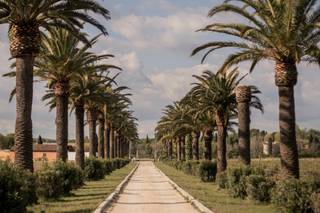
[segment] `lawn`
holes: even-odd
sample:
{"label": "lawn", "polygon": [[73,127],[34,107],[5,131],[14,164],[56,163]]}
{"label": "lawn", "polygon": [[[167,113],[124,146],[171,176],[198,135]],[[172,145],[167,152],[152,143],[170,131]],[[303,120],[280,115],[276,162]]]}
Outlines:
{"label": "lawn", "polygon": [[[228,191],[223,189],[219,189],[217,185],[213,183],[207,183],[201,182],[199,178],[194,176],[188,175],[160,162],[155,164],[167,175],[176,183],[209,208],[213,210],[217,213],[231,213],[235,212],[240,213],[269,213],[278,212],[276,208],[271,205],[264,204],[260,204],[256,202],[248,200],[244,200],[236,198],[232,198],[228,193]],[[300,165],[301,177],[304,178],[308,172],[316,171],[320,171],[320,158],[309,158],[307,159],[300,159]],[[268,158],[266,159],[256,159],[252,161],[252,165],[272,168],[271,167],[280,167],[280,158]],[[237,160],[228,160],[228,166],[231,167],[236,166],[238,162]]]}
{"label": "lawn", "polygon": [[182,171],[179,171],[169,166],[160,162],[155,164],[171,179],[177,184],[206,206],[211,209],[216,213],[235,213],[233,212],[242,213],[273,213],[278,211],[270,205],[265,205],[256,203],[252,201],[239,199],[230,197],[230,196],[226,190],[219,189],[217,185],[213,183],[207,183],[201,182],[199,178],[194,176],[184,174]]}
{"label": "lawn", "polygon": [[131,163],[126,166],[113,172],[109,175],[106,176],[103,180],[86,182],[84,187],[81,188],[72,192],[70,196],[61,197],[59,200],[49,201],[43,201],[36,205],[28,208],[28,212],[33,212],[37,213],[40,212],[44,212],[75,213],[80,213],[92,212],[109,194],[113,192],[116,187],[130,172],[134,168],[135,164]]}

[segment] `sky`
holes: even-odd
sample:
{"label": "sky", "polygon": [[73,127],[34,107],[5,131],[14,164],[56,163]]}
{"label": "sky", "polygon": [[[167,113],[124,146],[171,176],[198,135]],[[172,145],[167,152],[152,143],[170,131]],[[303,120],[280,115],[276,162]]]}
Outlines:
{"label": "sky", "polygon": [[[240,18],[229,14],[222,14],[214,18],[208,18],[207,13],[215,5],[223,1],[220,0],[100,0],[98,1],[110,10],[112,18],[109,22],[99,18],[109,31],[109,37],[102,37],[93,49],[98,53],[111,53],[116,56],[109,63],[121,66],[124,70],[118,79],[119,85],[125,85],[131,88],[134,114],[139,120],[139,137],[153,136],[155,126],[161,115],[163,108],[174,101],[181,99],[190,88],[195,79],[191,75],[199,75],[204,70],[216,71],[231,50],[225,50],[211,54],[204,64],[200,64],[201,56],[190,57],[191,51],[196,47],[206,42],[222,39],[228,39],[218,34],[195,32],[207,24],[215,22],[238,22]],[[295,90],[297,123],[300,127],[320,129],[320,91],[318,87],[318,80],[320,76],[319,67],[308,64],[300,64],[299,69],[299,80]],[[265,110],[264,114],[254,111],[251,118],[252,122],[251,127],[274,131],[278,131],[278,100],[277,89],[274,83],[274,64],[268,60],[260,64],[253,73],[248,76],[243,83],[256,85],[262,92],[260,97],[264,105]],[[34,88],[33,113],[33,137],[40,135],[46,138],[55,138],[55,111],[50,112],[41,98],[45,93],[44,83],[35,83]],[[14,133],[15,113],[15,102],[8,103],[9,94],[14,86],[15,81],[11,79],[0,77],[0,133]],[[0,25],[0,53],[1,75],[10,70],[9,51],[6,25]],[[69,124],[69,137],[73,139],[75,126],[74,115],[70,115]],[[84,29],[92,37],[100,32],[89,26]],[[242,73],[246,73],[248,69],[248,64],[238,65]]]}

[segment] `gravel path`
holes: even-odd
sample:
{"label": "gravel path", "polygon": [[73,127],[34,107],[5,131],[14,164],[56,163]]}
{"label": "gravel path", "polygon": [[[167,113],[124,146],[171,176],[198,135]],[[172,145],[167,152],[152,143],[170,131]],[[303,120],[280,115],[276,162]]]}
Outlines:
{"label": "gravel path", "polygon": [[159,173],[153,162],[147,161],[142,161],[137,169],[120,195],[118,201],[106,212],[117,213],[130,213],[128,212],[137,213],[197,213],[198,211],[189,203],[169,184],[168,179]]}

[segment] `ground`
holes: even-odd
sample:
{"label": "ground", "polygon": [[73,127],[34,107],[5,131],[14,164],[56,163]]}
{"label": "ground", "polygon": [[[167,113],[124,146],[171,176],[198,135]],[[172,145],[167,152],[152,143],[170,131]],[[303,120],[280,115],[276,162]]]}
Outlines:
{"label": "ground", "polygon": [[39,204],[28,208],[28,212],[29,211],[37,213],[42,211],[40,210],[45,210],[46,213],[52,213],[56,212],[63,213],[77,213],[84,212],[82,213],[91,212],[106,198],[114,191],[116,187],[128,174],[133,169],[135,165],[131,163],[125,167],[115,171],[111,174],[106,176],[103,180],[95,181],[88,181],[85,186],[77,190],[73,191],[71,195],[63,197],[58,200],[52,201],[43,201]]}
{"label": "ground", "polygon": [[196,213],[198,212],[191,204],[186,201],[182,195],[177,192],[169,182],[168,178],[162,175],[155,166],[152,161],[141,161],[139,166],[130,180],[128,184],[120,195],[118,200],[114,204],[112,208],[106,212],[119,213],[126,213],[130,212],[137,213],[150,213],[148,212],[157,213],[175,213],[179,212],[188,213]]}

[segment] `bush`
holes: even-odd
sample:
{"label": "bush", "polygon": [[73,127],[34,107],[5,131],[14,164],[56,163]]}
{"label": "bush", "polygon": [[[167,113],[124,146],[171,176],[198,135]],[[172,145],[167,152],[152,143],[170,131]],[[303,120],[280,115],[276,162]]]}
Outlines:
{"label": "bush", "polygon": [[247,189],[246,182],[246,177],[247,177],[252,174],[263,175],[264,175],[264,171],[263,170],[259,168],[247,167],[237,167],[239,168],[235,168],[228,170],[228,187],[230,194],[234,197],[239,197],[243,199],[244,198],[247,196],[246,187]]}
{"label": "bush", "polygon": [[228,181],[227,172],[223,171],[225,172],[218,173],[216,176],[216,182],[219,187],[219,188],[223,189],[228,188]]}
{"label": "bush", "polygon": [[314,213],[320,213],[320,192],[316,193],[313,193],[311,196],[311,206]]}
{"label": "bush", "polygon": [[258,175],[251,175],[246,178],[246,192],[250,200],[256,200],[262,202],[269,202],[271,198],[271,191],[275,184],[272,180],[265,177],[266,176]]}
{"label": "bush", "polygon": [[217,166],[215,162],[209,161],[203,161],[200,163],[199,170],[199,175],[202,181],[206,182],[210,182],[215,180],[215,178],[217,170]]}
{"label": "bush", "polygon": [[63,180],[62,185],[64,192],[64,194],[66,194],[70,193],[71,190],[77,189],[84,185],[84,175],[81,169],[76,166],[75,165],[70,163],[66,163],[62,161],[56,161],[53,166],[55,170],[59,171],[61,176]]}
{"label": "bush", "polygon": [[63,177],[61,171],[54,169],[54,167],[47,164],[44,164],[42,168],[36,172],[36,176],[37,194],[40,198],[46,199],[51,198],[57,198],[61,196],[64,192],[63,185]]}
{"label": "bush", "polygon": [[0,161],[0,208],[2,212],[25,212],[26,206],[37,202],[36,190],[35,185],[35,179],[34,175],[19,168],[14,165],[8,161]]}
{"label": "bush", "polygon": [[85,166],[84,170],[86,179],[91,180],[99,180],[103,178],[106,174],[106,170],[105,164],[103,161],[93,157],[94,158],[87,158],[85,161]]}
{"label": "bush", "polygon": [[309,186],[306,182],[300,180],[294,179],[287,179],[289,180],[279,181],[276,185],[276,186],[272,191],[272,203],[279,207],[280,210],[284,212],[296,213],[305,212],[309,212],[311,209],[311,203],[310,198],[312,193]]}

